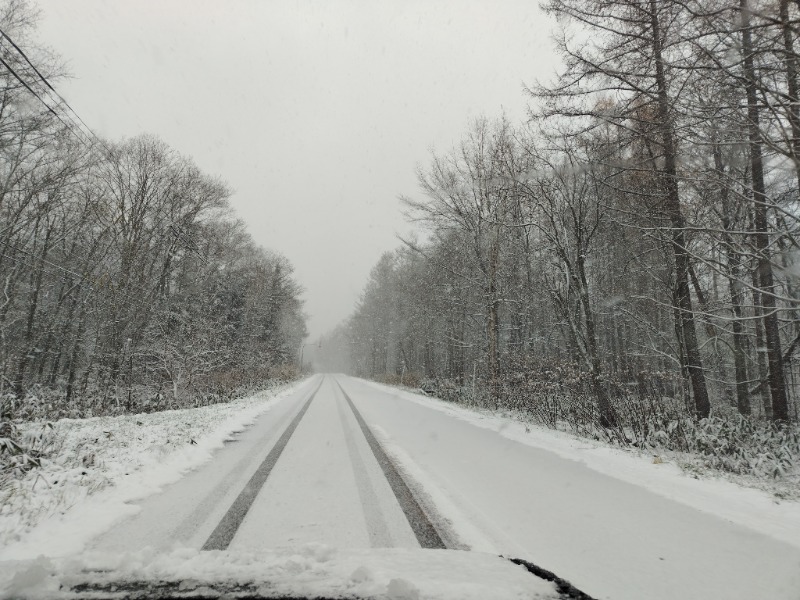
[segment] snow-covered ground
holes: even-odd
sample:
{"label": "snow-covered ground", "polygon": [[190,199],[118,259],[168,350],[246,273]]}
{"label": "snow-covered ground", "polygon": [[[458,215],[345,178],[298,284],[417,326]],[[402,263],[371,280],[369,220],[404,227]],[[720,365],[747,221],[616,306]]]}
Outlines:
{"label": "snow-covered ground", "polygon": [[104,530],[122,517],[137,511],[131,502],[158,492],[165,486],[181,478],[186,473],[211,459],[212,455],[232,433],[243,429],[281,400],[309,383],[305,381],[279,386],[232,402],[191,409],[165,411],[157,413],[58,421],[52,430],[45,430],[42,424],[28,424],[21,427],[23,434],[36,434],[43,431],[52,456],[43,459],[41,468],[30,471],[23,479],[10,481],[0,492],[0,560],[48,555],[66,555],[82,549],[86,541]]}
{"label": "snow-covered ground", "polygon": [[[526,559],[568,580],[598,599],[800,599],[800,510],[795,502],[777,502],[765,493],[724,482],[692,479],[673,465],[500,417],[479,413],[396,389],[342,376],[317,376],[267,399],[243,401],[228,413],[201,417],[205,433],[195,433],[193,412],[164,425],[167,414],[106,429],[91,420],[71,426],[76,431],[94,431],[92,453],[114,485],[91,495],[78,489],[71,509],[50,517],[28,532],[7,516],[19,537],[0,552],[0,589],[46,589],[78,569],[102,569],[105,560],[124,576],[195,582],[227,576],[274,583],[305,593],[361,592],[387,598],[470,597],[500,597],[486,592],[494,575],[513,583],[517,575],[528,577],[529,597],[537,597],[537,581],[520,568],[507,575],[508,564],[490,557],[499,554]],[[360,414],[396,464],[448,546],[473,553],[421,550],[336,381],[340,382]],[[302,416],[226,552],[197,552],[320,383],[319,391]],[[114,438],[134,438],[137,450],[129,452]],[[79,451],[66,463],[84,462]],[[57,472],[52,464],[43,473],[50,478]],[[312,581],[320,587],[290,587]],[[181,426],[191,428],[194,446]],[[520,589],[509,583],[510,598]],[[91,444],[70,442],[76,450]]]}

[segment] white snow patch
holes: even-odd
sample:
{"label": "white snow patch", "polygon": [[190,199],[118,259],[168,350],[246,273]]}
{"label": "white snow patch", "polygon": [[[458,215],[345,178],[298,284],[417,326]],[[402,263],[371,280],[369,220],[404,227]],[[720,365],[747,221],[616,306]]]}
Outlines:
{"label": "white snow patch", "polygon": [[533,424],[523,423],[511,417],[473,410],[440,400],[370,381],[360,380],[364,384],[398,395],[402,398],[445,413],[479,427],[492,430],[509,439],[554,453],[561,457],[579,462],[600,473],[641,487],[672,500],[751,529],[800,548],[800,503],[791,501],[779,501],[765,492],[740,486],[728,481],[716,479],[697,479],[686,474],[677,465],[667,462],[654,465],[652,456],[643,455]]}

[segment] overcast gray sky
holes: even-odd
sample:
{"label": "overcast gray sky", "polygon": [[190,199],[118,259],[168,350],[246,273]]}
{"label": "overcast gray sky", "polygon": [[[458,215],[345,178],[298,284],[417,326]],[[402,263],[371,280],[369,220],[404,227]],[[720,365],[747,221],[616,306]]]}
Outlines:
{"label": "overcast gray sky", "polygon": [[304,1],[234,0],[37,0],[42,12],[39,38],[66,59],[74,79],[60,83],[59,90],[95,133],[115,139],[153,132],[182,153],[192,156],[203,170],[222,177],[235,191],[231,202],[257,242],[288,256],[304,289],[312,339],[328,331],[351,312],[371,268],[382,253],[399,245],[395,234],[410,231],[402,216],[398,194],[417,195],[415,165],[426,163],[431,148],[446,150],[456,144],[472,118],[482,115],[524,119],[527,101],[521,85],[552,74],[555,64],[549,37],[550,25],[534,0]]}

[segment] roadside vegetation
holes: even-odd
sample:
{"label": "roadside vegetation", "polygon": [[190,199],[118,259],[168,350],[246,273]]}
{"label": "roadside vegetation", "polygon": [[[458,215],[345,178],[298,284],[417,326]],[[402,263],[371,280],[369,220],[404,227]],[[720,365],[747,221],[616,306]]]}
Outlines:
{"label": "roadside vegetation", "polygon": [[1,44],[0,93],[0,477],[38,465],[42,451],[38,438],[19,434],[20,423],[148,412],[220,403],[274,383],[297,379],[296,352],[307,333],[300,292],[289,260],[277,253],[257,246],[230,208],[231,191],[224,182],[201,171],[194,162],[151,134],[118,141],[98,139],[52,88],[65,73],[58,58],[35,42],[36,12],[26,0],[0,1]]}
{"label": "roadside vegetation", "polygon": [[798,253],[800,246],[800,111],[798,61],[799,7],[787,0],[639,1],[553,0],[544,4],[563,29],[555,38],[565,65],[554,81],[527,86],[531,118],[520,124],[503,117],[476,119],[451,151],[437,151],[418,169],[419,193],[403,197],[409,216],[424,232],[378,260],[352,317],[322,341],[325,367],[422,388],[438,397],[497,410],[518,410],[547,426],[625,446],[688,452],[714,469],[769,478],[795,477],[800,464],[800,401]]}

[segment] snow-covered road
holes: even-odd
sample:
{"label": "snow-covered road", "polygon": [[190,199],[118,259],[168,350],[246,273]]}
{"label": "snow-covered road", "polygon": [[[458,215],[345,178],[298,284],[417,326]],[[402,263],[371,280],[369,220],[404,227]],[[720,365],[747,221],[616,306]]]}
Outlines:
{"label": "snow-covered road", "polygon": [[[258,471],[269,470],[230,540],[230,550],[257,550],[319,542],[344,548],[419,547],[418,527],[409,524],[408,511],[364,435],[351,403],[391,458],[447,545],[524,558],[551,570],[597,598],[632,599],[800,599],[800,548],[656,495],[643,488],[597,472],[580,463],[513,440],[409,399],[389,389],[340,375],[316,377],[277,404],[215,454],[214,459],[158,494],[140,501],[140,511],[94,540],[90,549],[108,552],[131,551],[150,546],[166,551],[177,546],[203,547]],[[283,436],[285,446],[275,451]]]}
{"label": "snow-covered road", "polygon": [[[333,378],[319,376],[267,412],[251,427],[241,432],[216,454],[213,460],[155,496],[142,500],[140,512],[101,535],[90,549],[115,552],[130,551],[149,546],[159,550],[167,550],[179,545],[203,547],[245,488],[250,487],[253,476],[272,455],[275,464],[256,486],[257,495],[233,531],[231,540],[216,549],[247,550],[280,547],[294,547],[313,542],[348,548],[391,547],[419,547],[414,534],[355,419]],[[276,460],[274,450],[283,436],[285,442]],[[319,387],[311,402],[308,397]]]}
{"label": "snow-covered road", "polygon": [[403,399],[403,394],[351,378],[339,378],[372,429],[385,432],[383,441],[419,480],[474,549],[522,557],[551,570],[596,597],[620,599],[747,599],[760,598],[796,600],[800,597],[800,549],[597,472],[580,463],[503,437],[496,431],[478,427],[421,404]]}

